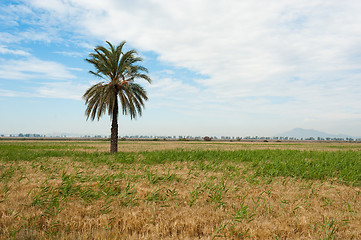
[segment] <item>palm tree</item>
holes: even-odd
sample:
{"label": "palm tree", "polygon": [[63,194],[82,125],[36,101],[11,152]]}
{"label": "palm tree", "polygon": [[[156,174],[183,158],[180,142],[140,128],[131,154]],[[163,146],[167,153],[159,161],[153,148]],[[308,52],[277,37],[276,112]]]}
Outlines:
{"label": "palm tree", "polygon": [[98,46],[94,49],[95,53],[89,53],[89,59],[84,59],[95,67],[96,71],[88,71],[92,74],[100,78],[105,81],[96,84],[90,87],[83,96],[86,102],[87,107],[85,113],[88,119],[94,120],[96,118],[99,120],[101,116],[107,112],[110,116],[112,121],[111,126],[111,143],[110,152],[113,154],[117,152],[118,138],[118,124],[119,102],[123,115],[129,114],[132,119],[141,116],[144,105],[144,101],[148,100],[147,93],[145,89],[140,85],[134,82],[137,79],[144,79],[151,84],[151,79],[145,74],[149,71],[144,67],[137,64],[143,60],[138,55],[134,49],[123,53],[123,47],[126,42],[122,42],[116,47],[107,41],[109,48]]}

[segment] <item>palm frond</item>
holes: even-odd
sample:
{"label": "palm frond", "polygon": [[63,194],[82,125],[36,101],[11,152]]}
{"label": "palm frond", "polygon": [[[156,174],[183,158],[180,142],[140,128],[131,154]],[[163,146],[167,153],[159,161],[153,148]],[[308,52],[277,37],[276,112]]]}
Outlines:
{"label": "palm frond", "polygon": [[[143,87],[133,81],[137,79],[143,79],[150,83],[151,83],[151,78],[147,75],[148,69],[138,64],[142,59],[135,50],[130,50],[126,52],[122,52],[126,41],[121,42],[117,47],[107,41],[108,48],[101,46],[97,46],[94,50],[94,52],[89,54],[89,58],[85,59],[88,63],[92,64],[96,71],[89,71],[91,74],[104,80],[106,82],[101,82],[90,87],[85,93],[83,97],[87,106],[85,113],[88,119],[94,120],[99,119],[103,114],[108,113],[111,117],[115,114],[118,114],[118,107],[121,107],[121,112],[125,115],[129,114],[132,119],[141,116],[144,106],[144,102],[148,100],[147,94]],[[120,106],[117,105],[119,100]]]}

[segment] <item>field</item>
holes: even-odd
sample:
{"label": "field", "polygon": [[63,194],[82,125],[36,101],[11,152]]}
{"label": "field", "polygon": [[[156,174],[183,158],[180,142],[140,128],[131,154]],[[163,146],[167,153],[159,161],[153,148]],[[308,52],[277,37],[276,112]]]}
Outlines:
{"label": "field", "polygon": [[137,142],[119,141],[119,154],[109,155],[109,142],[13,141],[0,141],[0,239],[361,239],[361,143],[275,142],[191,142],[151,141]]}

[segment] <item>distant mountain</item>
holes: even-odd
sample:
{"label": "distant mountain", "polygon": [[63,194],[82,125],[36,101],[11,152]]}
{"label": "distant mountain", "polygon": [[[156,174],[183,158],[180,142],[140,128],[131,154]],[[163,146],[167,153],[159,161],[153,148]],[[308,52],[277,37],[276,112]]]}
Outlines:
{"label": "distant mountain", "polygon": [[339,134],[335,135],[336,134],[331,134],[315,130],[311,129],[309,129],[295,128],[295,129],[279,134],[276,135],[278,136],[289,137],[304,138],[308,138],[312,137],[317,138],[317,137],[326,138],[355,138],[355,137],[343,134]]}

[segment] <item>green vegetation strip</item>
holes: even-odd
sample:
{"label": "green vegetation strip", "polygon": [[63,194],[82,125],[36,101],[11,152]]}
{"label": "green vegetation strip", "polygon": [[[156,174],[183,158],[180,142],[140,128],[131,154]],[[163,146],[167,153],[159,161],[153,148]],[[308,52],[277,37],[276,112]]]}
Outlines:
{"label": "green vegetation strip", "polygon": [[[181,149],[143,152],[120,152],[116,155],[112,155],[102,152],[94,152],[78,151],[81,149],[87,148],[91,149],[96,147],[88,147],[71,143],[0,143],[0,162],[40,161],[50,158],[69,158],[75,161],[88,162],[94,164],[106,164],[111,165],[115,163],[121,163],[126,164],[139,163],[147,165],[168,163],[175,162],[191,162],[201,169],[212,171],[240,171],[236,166],[241,163],[251,171],[255,177],[260,176],[272,177],[276,176],[295,177],[307,179],[330,180],[336,180],[342,183],[359,186],[361,185],[361,151],[312,151],[290,150],[237,150],[233,151],[213,150],[185,150]],[[0,173],[4,170],[0,168]],[[0,178],[5,177],[1,175]]]}

